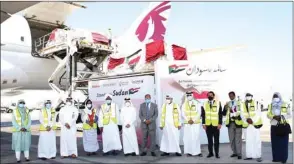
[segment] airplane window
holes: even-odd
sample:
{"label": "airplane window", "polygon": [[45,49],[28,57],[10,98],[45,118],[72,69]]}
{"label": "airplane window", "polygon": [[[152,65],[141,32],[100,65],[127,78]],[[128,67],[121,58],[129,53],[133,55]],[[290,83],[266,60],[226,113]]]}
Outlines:
{"label": "airplane window", "polygon": [[15,78],[12,83],[17,83],[17,80]]}
{"label": "airplane window", "polygon": [[7,80],[3,80],[2,84],[7,84]]}
{"label": "airplane window", "polygon": [[24,42],[24,38],[25,37],[21,36],[21,41]]}

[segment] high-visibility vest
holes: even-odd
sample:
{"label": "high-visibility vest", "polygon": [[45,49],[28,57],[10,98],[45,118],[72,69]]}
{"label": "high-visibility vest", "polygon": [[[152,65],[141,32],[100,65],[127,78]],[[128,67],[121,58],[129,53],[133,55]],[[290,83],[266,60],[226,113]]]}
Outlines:
{"label": "high-visibility vest", "polygon": [[[274,115],[272,109],[272,104],[270,104],[268,105],[268,109],[267,116],[272,119],[273,119]],[[284,101],[281,107],[281,115],[286,115],[287,113],[287,105]],[[281,122],[284,123],[284,122],[281,118]],[[288,123],[287,119],[286,122]]]}
{"label": "high-visibility vest", "polygon": [[[179,115],[180,115],[178,111],[178,108],[176,103],[173,103],[173,109],[172,113],[173,111],[173,117],[174,125],[177,129],[179,126]],[[162,108],[162,112],[161,116],[160,127],[164,127],[165,126],[166,110],[166,104],[164,104]]]}
{"label": "high-visibility vest", "polygon": [[[236,123],[236,125],[242,126],[243,125],[243,121],[241,120],[235,119],[235,120],[231,118],[230,117],[230,109],[228,104],[227,102],[227,107],[228,107],[226,115],[226,120],[225,124],[228,126],[230,122],[230,119]],[[240,101],[237,101],[237,110],[236,115],[237,113],[236,117],[240,116],[241,110],[241,105]]]}
{"label": "high-visibility vest", "polygon": [[212,104],[212,108],[210,108],[210,104],[209,101],[207,101],[204,103],[205,119],[205,124],[206,126],[210,126],[211,125],[216,127],[217,125],[218,127],[219,121],[219,101],[214,101],[213,106]]}
{"label": "high-visibility vest", "polygon": [[[88,124],[87,123],[83,123],[83,130],[97,129],[97,124],[95,121],[93,124],[93,127],[92,127]],[[94,115],[94,120],[95,118],[96,112],[97,110],[96,109],[92,109],[92,111]]]}
{"label": "high-visibility vest", "polygon": [[189,102],[190,101],[185,101],[184,104],[184,112],[187,119],[188,120],[184,120],[184,124],[188,124],[189,119],[190,120],[193,120],[194,122],[194,124],[199,124],[201,122],[200,119],[201,118],[196,118],[196,120],[193,119],[197,116],[197,112],[196,107],[197,103],[194,101],[193,100],[190,107]]}
{"label": "high-visibility vest", "polygon": [[[101,109],[103,113],[103,125],[108,125],[110,121],[110,118],[116,125],[117,123],[116,114],[115,112],[113,116],[112,114],[112,110],[113,104],[110,105],[110,108],[107,112],[106,107],[108,106],[107,104],[103,104],[102,107],[102,109]],[[113,110],[114,112],[117,110]]]}
{"label": "high-visibility vest", "polygon": [[[42,112],[43,120],[44,124],[40,124],[40,128],[39,131],[47,131],[45,126],[43,125],[48,125],[48,115],[47,110],[48,109],[44,108],[40,110],[42,110]],[[53,122],[53,124],[52,129],[55,130],[57,129],[57,125],[56,127],[54,119],[55,117],[55,109],[51,108],[51,122]]]}
{"label": "high-visibility vest", "polygon": [[[244,101],[243,106],[243,117],[246,119],[255,117],[256,113],[256,110],[255,101],[252,100],[251,103],[247,104],[250,105],[250,109],[248,109],[249,112],[247,112],[247,110],[246,104]],[[259,117],[257,122],[253,123],[254,126],[262,126],[262,119],[263,118]],[[243,121],[243,128],[246,128],[250,125],[246,122],[248,121]]]}
{"label": "high-visibility vest", "polygon": [[[21,115],[19,111],[18,106],[13,112],[13,114],[17,123],[20,127],[22,127],[21,120]],[[25,110],[26,118],[24,124],[24,126],[28,125],[29,110],[27,107]],[[20,130],[15,129],[17,128],[12,127],[12,132],[19,132]],[[25,130],[29,131],[32,129],[27,129]]]}

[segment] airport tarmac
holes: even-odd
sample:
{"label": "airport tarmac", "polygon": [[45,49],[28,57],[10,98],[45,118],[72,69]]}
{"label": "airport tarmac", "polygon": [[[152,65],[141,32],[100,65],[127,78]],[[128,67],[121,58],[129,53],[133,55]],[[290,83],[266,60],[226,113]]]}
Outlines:
{"label": "airport tarmac", "polygon": [[[173,156],[167,157],[161,157],[158,149],[157,152],[157,157],[147,156],[143,157],[139,156],[133,157],[125,157],[121,151],[117,157],[109,156],[102,156],[101,148],[96,156],[87,156],[83,149],[82,136],[82,132],[77,132],[78,144],[78,159],[61,159],[59,154],[60,142],[60,133],[61,132],[57,131],[57,158],[53,160],[49,160],[43,161],[37,158],[38,140],[38,125],[32,125],[32,143],[30,153],[30,157],[31,161],[25,163],[256,163],[256,160],[249,161],[239,160],[235,158],[230,158],[231,150],[229,144],[220,144],[220,159],[213,158],[207,159],[206,156],[208,154],[207,145],[203,145],[201,146],[203,157],[188,157],[184,156],[180,157]],[[1,163],[15,163],[16,161],[14,152],[11,149],[11,136],[10,127],[1,127]],[[262,149],[263,163],[271,163],[272,158],[271,151],[271,145],[269,141],[269,135],[265,135],[268,133],[263,131],[262,138]],[[289,154],[288,163],[293,163],[293,143],[291,138],[291,142],[289,144]],[[243,156],[245,159],[245,143],[243,143]],[[102,146],[100,142],[100,149]],[[21,160],[24,160],[23,156]]]}

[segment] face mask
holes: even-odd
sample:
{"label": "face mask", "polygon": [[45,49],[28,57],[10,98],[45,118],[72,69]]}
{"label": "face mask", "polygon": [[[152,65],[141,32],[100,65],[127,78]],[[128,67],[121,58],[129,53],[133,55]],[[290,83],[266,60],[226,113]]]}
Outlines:
{"label": "face mask", "polygon": [[211,102],[213,99],[213,97],[208,97],[208,98]]}
{"label": "face mask", "polygon": [[253,99],[252,98],[251,96],[247,96],[249,97],[245,97],[247,98],[245,99],[249,101]]}
{"label": "face mask", "polygon": [[45,105],[47,109],[50,109],[51,108],[51,104],[47,104]]}
{"label": "face mask", "polygon": [[66,102],[66,104],[70,106],[71,105],[73,104],[70,102]]}
{"label": "face mask", "polygon": [[24,108],[24,104],[19,104],[19,106],[18,104],[19,108]]}
{"label": "face mask", "polygon": [[127,102],[124,104],[128,107],[131,105],[130,102]]}
{"label": "face mask", "polygon": [[91,109],[92,108],[92,104],[87,104],[87,108]]}
{"label": "face mask", "polygon": [[274,102],[279,102],[280,100],[280,98],[274,98],[274,100],[273,98]]}
{"label": "face mask", "polygon": [[107,105],[108,104],[111,104],[111,100],[106,100]]}
{"label": "face mask", "polygon": [[150,103],[152,101],[149,99],[145,99],[145,100],[146,103]]}
{"label": "face mask", "polygon": [[187,96],[187,98],[189,101],[192,100],[193,97],[191,96]]}
{"label": "face mask", "polygon": [[166,103],[169,104],[171,103],[171,100],[166,100]]}

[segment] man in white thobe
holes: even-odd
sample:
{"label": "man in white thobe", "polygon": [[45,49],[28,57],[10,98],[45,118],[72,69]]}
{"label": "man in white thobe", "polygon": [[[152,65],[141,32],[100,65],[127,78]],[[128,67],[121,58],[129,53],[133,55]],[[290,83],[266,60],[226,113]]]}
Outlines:
{"label": "man in white thobe", "polygon": [[118,125],[120,124],[120,114],[118,106],[113,102],[112,101],[112,95],[106,93],[105,98],[106,102],[105,103],[101,105],[101,108],[99,114],[99,124],[100,130],[102,134],[103,150],[104,155],[109,155],[110,152],[112,152],[112,155],[116,156],[119,153],[116,151],[120,151],[122,148],[119,131]]}
{"label": "man in white thobe", "polygon": [[122,125],[122,129],[123,133],[122,134],[123,145],[123,149],[125,156],[129,156],[130,155],[134,156],[139,155],[138,140],[137,141],[136,129],[135,124],[136,126],[137,113],[136,115],[137,112],[135,108],[132,103],[130,98],[126,98],[123,100],[125,100],[121,110],[121,114],[120,114]]}
{"label": "man in white thobe", "polygon": [[97,150],[98,152],[99,146],[97,136],[97,124],[98,118],[97,111],[94,107],[93,109],[92,101],[91,100],[87,100],[85,104],[86,106],[82,114],[83,128],[83,145],[84,149],[88,156],[92,155],[96,155]]}
{"label": "man in white thobe", "polygon": [[186,95],[184,103],[182,105],[182,116],[184,120],[184,133],[183,137],[184,145],[184,154],[186,154],[189,156],[197,156],[202,157],[200,143],[200,128],[201,124],[200,120],[201,112],[201,104],[193,98],[192,93],[193,92],[186,92]]}
{"label": "man in white thobe", "polygon": [[163,156],[168,156],[170,152],[171,153],[175,153],[177,157],[178,156],[181,156],[181,151],[179,143],[180,139],[179,134],[181,127],[181,112],[179,107],[178,104],[172,102],[173,98],[168,95],[166,97],[166,103],[163,104],[161,112],[162,112],[161,116],[160,127],[161,131],[162,129],[162,136],[160,146],[160,150],[164,153],[160,155]]}
{"label": "man in white thobe", "polygon": [[65,157],[71,156],[72,158],[76,158],[78,155],[77,149],[77,145],[76,130],[77,132],[76,125],[76,121],[78,117],[79,113],[78,109],[74,106],[72,99],[73,98],[67,98],[66,103],[66,105],[62,108],[60,110],[59,117],[61,125],[60,147],[60,153],[62,158],[67,158]]}
{"label": "man in white thobe", "polygon": [[55,121],[55,109],[52,108],[50,99],[44,102],[44,108],[40,110],[39,121],[40,119],[40,131],[38,149],[38,157],[42,159],[43,160],[50,159],[54,159],[56,156],[56,133],[55,135],[56,126],[54,125]]}
{"label": "man in white thobe", "polygon": [[246,145],[246,158],[243,160],[252,160],[254,157],[257,161],[258,162],[262,162],[261,151],[261,145],[260,129],[262,126],[262,121],[260,108],[258,108],[256,102],[252,99],[253,95],[247,92],[246,96],[246,100],[243,104],[242,112],[241,113],[243,121],[243,127],[246,128],[246,139],[245,137]]}

